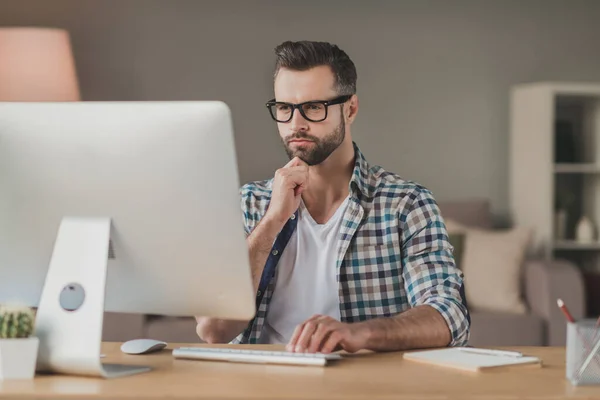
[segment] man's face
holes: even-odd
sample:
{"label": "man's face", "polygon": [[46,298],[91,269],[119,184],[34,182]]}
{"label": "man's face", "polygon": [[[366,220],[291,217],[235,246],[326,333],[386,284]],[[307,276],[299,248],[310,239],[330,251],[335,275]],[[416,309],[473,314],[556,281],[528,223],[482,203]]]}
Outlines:
{"label": "man's face", "polygon": [[[320,122],[311,122],[304,118],[298,109],[294,110],[292,119],[286,123],[278,123],[279,132],[285,149],[290,159],[297,156],[309,165],[318,165],[330,156],[341,144],[345,137],[345,123],[341,105],[330,105],[327,111],[327,118]],[[275,95],[276,101],[296,104],[316,100],[331,100],[339,96],[334,89],[335,78],[329,66],[320,66],[304,71],[296,71],[283,68],[279,70],[275,82]]]}

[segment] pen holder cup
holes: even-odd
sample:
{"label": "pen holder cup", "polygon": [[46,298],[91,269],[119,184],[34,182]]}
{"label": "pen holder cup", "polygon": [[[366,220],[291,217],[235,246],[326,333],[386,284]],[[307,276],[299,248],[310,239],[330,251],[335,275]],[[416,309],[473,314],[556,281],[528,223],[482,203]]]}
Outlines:
{"label": "pen holder cup", "polygon": [[566,369],[566,377],[572,384],[577,386],[588,385],[600,385],[600,329],[596,328],[596,320],[585,319],[574,323],[567,323]]}

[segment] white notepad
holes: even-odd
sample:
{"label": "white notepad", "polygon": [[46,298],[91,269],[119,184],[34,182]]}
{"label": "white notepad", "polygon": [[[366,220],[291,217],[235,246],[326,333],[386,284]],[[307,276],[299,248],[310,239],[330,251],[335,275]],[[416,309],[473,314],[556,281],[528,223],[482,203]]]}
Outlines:
{"label": "white notepad", "polygon": [[408,352],[404,354],[404,359],[425,363],[475,372],[490,368],[504,367],[508,366],[537,364],[541,365],[541,360],[536,357],[523,356],[519,357],[499,355],[478,354],[461,350],[464,349],[456,347],[454,348],[449,348],[412,352]]}

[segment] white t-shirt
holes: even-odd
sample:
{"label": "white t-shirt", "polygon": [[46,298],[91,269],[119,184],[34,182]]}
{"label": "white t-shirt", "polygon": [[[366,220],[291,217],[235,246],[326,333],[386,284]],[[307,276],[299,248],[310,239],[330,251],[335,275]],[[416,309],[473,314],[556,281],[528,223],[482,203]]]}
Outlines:
{"label": "white t-shirt", "polygon": [[338,237],[344,213],[348,202],[347,197],[342,204],[325,224],[318,224],[312,217],[302,202],[300,203],[297,226],[283,252],[277,266],[275,290],[271,298],[264,328],[261,338],[261,343],[287,344],[297,326],[316,314],[328,315],[340,321],[339,298],[337,276],[337,259]]}

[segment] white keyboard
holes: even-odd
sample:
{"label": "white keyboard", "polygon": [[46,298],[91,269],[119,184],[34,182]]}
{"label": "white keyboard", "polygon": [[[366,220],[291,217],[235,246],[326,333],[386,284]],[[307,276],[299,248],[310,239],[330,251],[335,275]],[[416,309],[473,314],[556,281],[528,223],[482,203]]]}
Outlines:
{"label": "white keyboard", "polygon": [[299,353],[279,351],[264,351],[243,349],[221,348],[183,347],[173,349],[172,354],[174,358],[181,359],[210,360],[236,362],[278,364],[307,365],[314,366],[325,366],[329,360],[338,360],[342,358],[339,354],[307,353]]}

